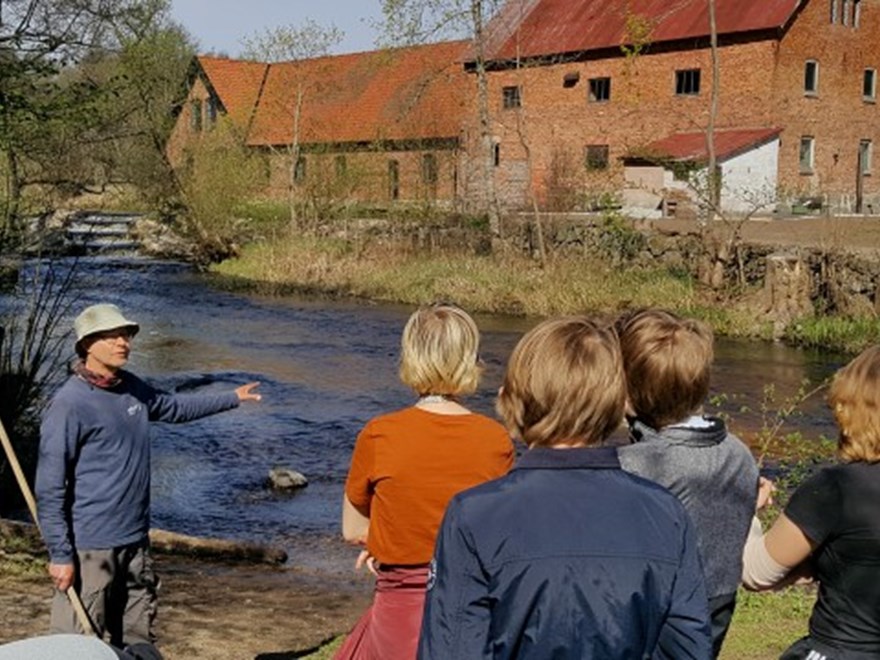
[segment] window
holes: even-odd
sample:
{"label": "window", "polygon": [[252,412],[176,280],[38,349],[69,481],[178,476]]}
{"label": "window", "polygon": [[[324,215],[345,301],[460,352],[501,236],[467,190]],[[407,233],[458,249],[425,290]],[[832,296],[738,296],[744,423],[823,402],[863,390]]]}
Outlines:
{"label": "window", "polygon": [[498,167],[500,165],[501,157],[500,143],[495,142],[493,146],[493,162],[495,167]]}
{"label": "window", "polygon": [[680,70],[676,71],[676,95],[698,95],[700,91],[700,69],[688,69],[686,70]]}
{"label": "window", "polygon": [[191,129],[195,132],[200,132],[202,129],[202,101],[197,99],[191,102],[190,107],[190,121]]}
{"label": "window", "polygon": [[814,159],[815,141],[813,137],[809,136],[803,136],[800,141],[799,158],[800,172],[804,174],[809,174],[813,173]]}
{"label": "window", "polygon": [[859,170],[862,175],[871,175],[872,159],[872,140],[861,140],[859,146]]}
{"label": "window", "polygon": [[844,26],[849,25],[850,12],[851,2],[850,0],[842,0],[841,22]]}
{"label": "window", "polygon": [[521,107],[521,88],[518,86],[505,86],[502,90],[503,109],[512,109]]}
{"label": "window", "polygon": [[307,164],[305,156],[300,155],[297,158],[294,170],[294,182],[301,182],[305,180],[307,172]]}
{"label": "window", "polygon": [[861,4],[860,0],[853,0],[852,7],[852,28],[858,28],[860,23]]}
{"label": "window", "polygon": [[389,194],[390,199],[395,200],[399,198],[400,191],[399,168],[399,162],[396,160],[390,160],[388,163],[388,172]]}
{"label": "window", "polygon": [[610,100],[611,84],[611,79],[608,77],[602,77],[600,78],[591,78],[589,81],[589,93],[588,100],[591,102],[604,102]]}
{"label": "window", "polygon": [[209,127],[213,127],[217,121],[218,111],[217,100],[213,97],[208,97],[206,105],[206,111],[208,123]]}
{"label": "window", "polygon": [[432,153],[425,153],[422,158],[422,179],[424,184],[429,187],[435,187],[438,180],[438,169],[436,156]]}
{"label": "window", "polygon": [[838,22],[839,16],[838,12],[839,8],[839,0],[830,0],[830,20],[831,24],[835,24]]}
{"label": "window", "polygon": [[609,149],[608,145],[587,145],[585,152],[585,163],[587,170],[602,170],[607,169],[609,158]]}
{"label": "window", "polygon": [[818,88],[819,66],[817,61],[813,60],[808,60],[805,62],[804,77],[804,89],[805,95],[809,95],[814,96],[818,94]]}
{"label": "window", "polygon": [[876,98],[876,69],[864,69],[863,86],[863,98],[865,101],[874,102]]}
{"label": "window", "polygon": [[347,163],[345,155],[337,155],[334,160],[335,172],[337,178],[341,179],[345,177],[347,173]]}

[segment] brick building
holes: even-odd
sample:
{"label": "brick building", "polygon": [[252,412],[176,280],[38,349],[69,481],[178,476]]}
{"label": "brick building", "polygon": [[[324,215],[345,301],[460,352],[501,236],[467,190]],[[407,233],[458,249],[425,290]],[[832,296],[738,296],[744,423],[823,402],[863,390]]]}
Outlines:
{"label": "brick building", "polygon": [[[645,215],[667,213],[695,197],[688,180],[704,171],[709,151],[706,138],[713,81],[707,0],[510,0],[489,25],[486,48],[494,146],[494,176],[499,198],[505,207],[590,208],[611,199]],[[187,146],[221,114],[232,119],[246,144],[267,154],[269,190],[281,195],[293,177],[298,185],[341,183],[345,197],[375,201],[442,200],[452,202],[480,197],[475,68],[462,41],[427,46],[320,58],[294,63],[265,64],[199,57],[189,93],[168,148],[174,163],[184,162]],[[880,137],[876,99],[880,49],[880,0],[715,0],[720,76],[714,144],[721,181],[719,195],[723,208],[737,213],[786,206],[824,206],[836,212],[880,212],[880,185],[873,170],[873,149]],[[295,170],[291,166],[294,135],[302,147]]]}
{"label": "brick building", "polygon": [[269,64],[202,56],[196,58],[190,80],[188,97],[178,117],[166,150],[174,166],[185,165],[188,153],[221,117],[229,120],[245,144],[265,154],[268,193],[282,198],[291,184],[310,194],[328,194],[344,200],[417,201],[453,200],[456,196],[457,165],[470,81],[460,62],[465,42],[447,42],[425,46],[323,57],[299,61]]}
{"label": "brick building", "polygon": [[[669,197],[684,194],[675,163],[699,168],[708,159],[705,132],[709,119],[712,73],[707,0],[654,1],[645,0],[513,0],[496,19],[488,46],[490,89],[495,120],[496,184],[508,205],[524,205],[532,192],[544,206],[590,203],[590,199],[629,191],[646,208],[662,209]],[[767,191],[779,191],[779,201],[823,203],[838,211],[880,212],[880,185],[872,175],[873,146],[880,138],[876,97],[880,49],[880,3],[875,0],[716,0],[720,74],[716,141],[722,180],[721,201],[729,210],[744,211],[759,195],[773,202]]]}

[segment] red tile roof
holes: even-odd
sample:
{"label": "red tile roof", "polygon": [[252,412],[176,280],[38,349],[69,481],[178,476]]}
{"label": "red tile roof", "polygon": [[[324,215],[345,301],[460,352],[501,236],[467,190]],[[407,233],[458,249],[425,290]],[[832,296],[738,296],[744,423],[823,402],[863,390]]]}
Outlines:
{"label": "red tile roof", "polygon": [[[657,43],[709,36],[708,2],[703,0],[509,0],[507,4],[491,22],[487,59],[498,60],[581,52],[617,47],[633,42],[631,31],[627,27],[635,19],[650,28],[648,42]],[[784,27],[804,0],[716,0],[716,22],[719,35],[778,29]]]}
{"label": "red tile roof", "polygon": [[378,140],[409,140],[429,138],[458,138],[469,101],[467,91],[473,80],[463,70],[461,59],[465,43],[458,41],[425,46],[333,56],[270,65],[265,85],[247,141],[252,146],[292,144],[296,102],[301,90],[300,143],[351,142],[370,142]]}
{"label": "red tile roof", "polygon": [[198,63],[220,100],[228,116],[239,125],[246,127],[258,98],[268,64],[208,56],[198,56]]}
{"label": "red tile roof", "polygon": [[[633,158],[649,156],[677,161],[705,161],[709,158],[705,131],[674,134],[652,143],[632,154]],[[750,129],[733,128],[715,130],[714,141],[717,161],[723,161],[775,139],[781,132],[782,128],[772,128]]]}

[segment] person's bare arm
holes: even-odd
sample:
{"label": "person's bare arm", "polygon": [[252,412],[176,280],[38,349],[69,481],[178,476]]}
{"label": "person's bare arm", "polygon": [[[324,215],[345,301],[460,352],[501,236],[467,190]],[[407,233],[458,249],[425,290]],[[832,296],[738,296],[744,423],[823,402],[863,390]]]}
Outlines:
{"label": "person's bare arm", "polygon": [[350,543],[362,545],[366,543],[370,521],[369,517],[355,507],[351,502],[348,497],[344,495],[342,511],[342,533],[345,540]]}

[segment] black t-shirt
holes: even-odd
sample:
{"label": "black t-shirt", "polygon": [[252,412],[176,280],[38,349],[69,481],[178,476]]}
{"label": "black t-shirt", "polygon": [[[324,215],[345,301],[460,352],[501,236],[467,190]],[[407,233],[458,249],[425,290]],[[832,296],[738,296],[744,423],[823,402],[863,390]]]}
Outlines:
{"label": "black t-shirt", "polygon": [[810,635],[834,646],[880,655],[880,463],[855,462],[826,468],[807,480],[792,496],[785,513],[817,547],[814,553],[815,574],[820,583],[818,599],[810,620]]}

